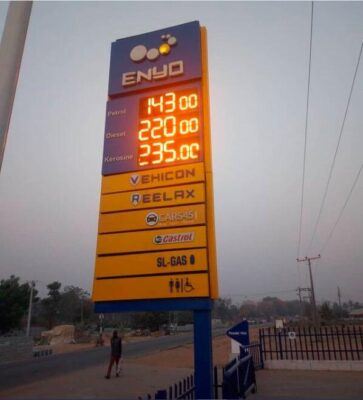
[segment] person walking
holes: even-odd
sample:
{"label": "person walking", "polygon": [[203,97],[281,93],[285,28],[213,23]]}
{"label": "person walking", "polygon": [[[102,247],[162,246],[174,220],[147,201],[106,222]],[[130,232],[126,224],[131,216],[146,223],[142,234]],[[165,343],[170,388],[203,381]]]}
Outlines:
{"label": "person walking", "polygon": [[119,371],[118,367],[122,354],[122,341],[121,337],[118,336],[118,334],[117,330],[113,330],[113,335],[110,342],[111,351],[110,360],[106,376],[105,377],[106,379],[110,379],[111,372],[113,364],[115,363],[116,365],[116,377],[119,377]]}

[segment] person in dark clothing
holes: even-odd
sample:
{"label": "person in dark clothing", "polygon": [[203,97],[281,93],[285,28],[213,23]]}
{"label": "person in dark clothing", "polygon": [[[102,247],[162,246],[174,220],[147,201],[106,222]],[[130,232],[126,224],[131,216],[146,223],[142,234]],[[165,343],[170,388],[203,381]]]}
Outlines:
{"label": "person in dark clothing", "polygon": [[118,367],[120,359],[122,355],[122,341],[121,337],[119,337],[117,332],[118,331],[114,330],[113,335],[110,342],[111,351],[110,360],[107,373],[105,377],[106,379],[110,379],[111,372],[113,364],[115,363],[116,365],[116,377],[120,376],[119,375],[119,372]]}

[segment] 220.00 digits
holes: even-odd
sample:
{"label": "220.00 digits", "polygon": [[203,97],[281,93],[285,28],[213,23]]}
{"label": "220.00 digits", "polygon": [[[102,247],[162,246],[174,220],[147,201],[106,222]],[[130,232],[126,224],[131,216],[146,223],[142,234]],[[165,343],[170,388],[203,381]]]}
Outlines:
{"label": "220.00 digits", "polygon": [[199,119],[197,115],[193,115],[188,118],[181,119],[174,116],[168,116],[161,118],[160,117],[149,119],[144,119],[140,120],[139,124],[140,128],[138,134],[138,139],[141,141],[146,141],[156,139],[165,138],[169,138],[182,135],[182,136],[196,134],[199,132]]}

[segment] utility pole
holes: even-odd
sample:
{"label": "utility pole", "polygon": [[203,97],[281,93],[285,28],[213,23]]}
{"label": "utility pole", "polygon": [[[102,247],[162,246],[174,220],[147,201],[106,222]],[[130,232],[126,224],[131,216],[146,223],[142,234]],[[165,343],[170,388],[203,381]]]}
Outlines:
{"label": "utility pole", "polygon": [[338,285],[337,290],[338,302],[340,309],[341,307],[341,293],[340,288]]}
{"label": "utility pole", "polygon": [[304,309],[303,302],[306,297],[307,296],[302,297],[302,293],[307,292],[309,293],[309,300],[311,304],[311,289],[309,288],[303,288],[299,287],[296,289],[300,304],[300,312],[302,319],[304,316]]}
{"label": "utility pole", "polygon": [[307,261],[308,262],[310,281],[311,292],[311,296],[313,311],[313,323],[316,328],[319,324],[319,320],[317,310],[315,294],[314,288],[313,281],[311,266],[311,261],[314,260],[321,258],[320,253],[318,256],[314,257],[307,257],[307,256],[303,259],[301,259],[297,258],[297,262],[303,262]]}
{"label": "utility pole", "polygon": [[32,1],[11,1],[9,5],[6,20],[0,45],[0,136],[0,171],[2,164],[13,105],[22,57],[32,6]]}
{"label": "utility pole", "polygon": [[83,308],[84,304],[84,299],[87,298],[85,297],[90,295],[90,293],[89,292],[82,290],[81,294],[80,295],[81,311],[81,324],[83,329],[84,319],[84,312]]}
{"label": "utility pole", "polygon": [[26,335],[27,337],[30,336],[30,332],[31,318],[32,311],[33,295],[33,291],[35,286],[35,282],[33,280],[30,284],[30,294],[28,310],[27,325],[26,331]]}
{"label": "utility pole", "polygon": [[301,289],[299,286],[297,289],[297,293],[299,298],[300,310],[300,324],[302,323],[303,319],[303,307],[301,295]]}

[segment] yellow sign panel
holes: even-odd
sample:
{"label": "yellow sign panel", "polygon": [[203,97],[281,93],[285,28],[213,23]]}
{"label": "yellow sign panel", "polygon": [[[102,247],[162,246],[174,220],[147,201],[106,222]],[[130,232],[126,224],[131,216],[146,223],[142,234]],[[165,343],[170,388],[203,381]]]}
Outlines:
{"label": "yellow sign panel", "polygon": [[193,249],[191,250],[179,250],[159,252],[130,254],[114,256],[107,256],[97,257],[96,261],[95,278],[106,277],[117,277],[141,275],[148,275],[174,273],[188,272],[207,271],[207,253],[206,249]]}
{"label": "yellow sign panel", "polygon": [[97,251],[97,255],[117,254],[138,252],[155,251],[179,249],[184,249],[200,247],[206,247],[206,226],[196,226],[192,227],[145,231],[109,234],[102,234],[98,236]]}
{"label": "yellow sign panel", "polygon": [[193,297],[209,297],[209,281],[207,273],[197,273],[195,274],[181,274],[146,277],[103,279],[95,279],[93,289],[93,301],[135,300],[142,299],[180,298]]}
{"label": "yellow sign panel", "polygon": [[186,165],[182,165],[175,167],[170,167],[144,171],[107,176],[102,177],[102,194],[119,192],[159,187],[193,183],[198,182],[204,182],[205,178],[204,173],[204,168],[203,163],[195,163],[197,164]]}
{"label": "yellow sign panel", "polygon": [[102,213],[126,210],[159,207],[165,206],[201,203],[205,201],[205,192],[204,183],[197,184],[151,189],[134,192],[127,192],[114,194],[102,195],[100,209]]}
{"label": "yellow sign panel", "polygon": [[188,206],[160,208],[153,210],[144,210],[124,212],[101,214],[99,222],[99,233],[105,233],[152,229],[167,227],[173,227],[191,225],[200,225],[205,224],[205,205],[188,205]]}

